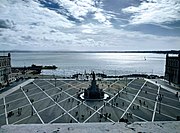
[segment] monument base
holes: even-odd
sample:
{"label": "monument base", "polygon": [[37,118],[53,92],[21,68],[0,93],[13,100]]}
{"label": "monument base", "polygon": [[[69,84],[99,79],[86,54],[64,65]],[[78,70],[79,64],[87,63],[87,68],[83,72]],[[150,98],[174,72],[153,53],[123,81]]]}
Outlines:
{"label": "monument base", "polygon": [[84,93],[81,93],[79,96],[79,97],[81,100],[92,101],[90,100],[95,101],[100,101],[109,99],[111,97],[107,94],[104,94],[104,97],[102,98],[96,99],[90,98],[86,98],[84,97]]}

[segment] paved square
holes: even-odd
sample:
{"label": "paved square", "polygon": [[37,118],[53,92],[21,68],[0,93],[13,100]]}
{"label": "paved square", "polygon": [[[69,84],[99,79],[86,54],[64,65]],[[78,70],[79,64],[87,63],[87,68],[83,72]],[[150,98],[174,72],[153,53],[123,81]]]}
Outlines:
{"label": "paved square", "polygon": [[103,101],[82,101],[78,98],[78,94],[80,93],[90,85],[92,81],[65,80],[45,80],[37,79],[32,82],[22,87],[10,94],[0,100],[0,125],[10,124],[14,124],[47,123],[76,123],[99,122],[118,122],[123,119],[127,119],[128,122],[145,121],[176,121],[179,114],[180,116],[180,103],[178,98],[175,94],[168,91],[159,86],[153,84],[143,79],[113,80],[107,80],[97,81],[97,83],[101,89],[104,89],[105,93],[109,95],[110,99]]}

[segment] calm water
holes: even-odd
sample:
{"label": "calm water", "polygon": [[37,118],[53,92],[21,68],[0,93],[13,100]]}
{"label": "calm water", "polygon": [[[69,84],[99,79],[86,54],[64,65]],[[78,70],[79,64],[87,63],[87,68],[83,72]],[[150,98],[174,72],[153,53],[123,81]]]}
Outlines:
{"label": "calm water", "polygon": [[11,54],[12,56],[12,66],[29,66],[33,64],[40,65],[54,65],[58,66],[58,70],[45,70],[44,69],[43,74],[47,74],[66,75],[74,74],[78,72],[84,72],[86,69],[86,72],[91,72],[89,71],[93,70],[96,72],[104,72],[105,74],[114,75],[128,74],[137,73],[156,74],[160,75],[164,75],[165,65],[165,55],[163,54],[153,54],[121,53],[62,53],[44,52],[20,53],[16,52]]}

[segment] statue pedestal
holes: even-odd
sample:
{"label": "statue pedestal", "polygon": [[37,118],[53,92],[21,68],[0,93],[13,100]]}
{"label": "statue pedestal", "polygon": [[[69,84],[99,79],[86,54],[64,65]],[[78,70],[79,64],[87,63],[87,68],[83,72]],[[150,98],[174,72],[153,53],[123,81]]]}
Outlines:
{"label": "statue pedestal", "polygon": [[107,100],[108,96],[109,97],[106,93],[106,97],[104,92],[101,88],[100,90],[97,84],[96,86],[95,74],[93,71],[92,75],[93,79],[91,82],[91,85],[88,89],[84,90],[84,93],[80,94],[80,98],[84,100],[104,100],[105,96]]}

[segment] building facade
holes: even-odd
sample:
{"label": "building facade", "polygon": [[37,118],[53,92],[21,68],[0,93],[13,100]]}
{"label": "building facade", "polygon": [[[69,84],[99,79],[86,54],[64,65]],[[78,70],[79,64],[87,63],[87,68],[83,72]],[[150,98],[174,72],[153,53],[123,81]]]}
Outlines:
{"label": "building facade", "polygon": [[9,52],[8,55],[9,56],[0,56],[0,89],[7,85],[11,82],[11,56]]}
{"label": "building facade", "polygon": [[176,84],[180,84],[180,54],[176,55],[168,55],[167,53],[166,57],[166,61],[165,76],[165,80],[166,78],[169,82],[170,84],[171,82]]}

